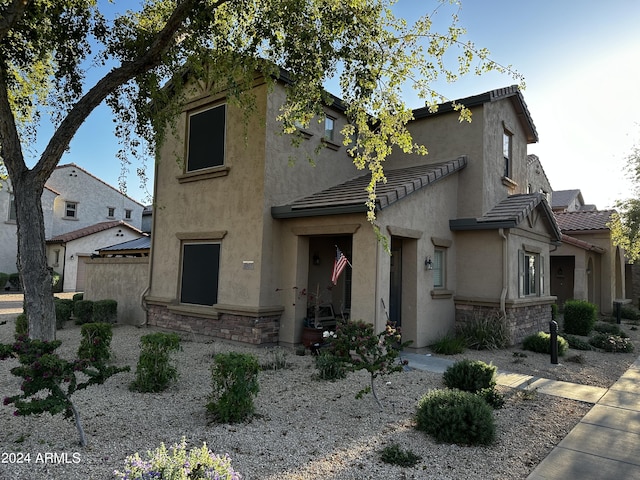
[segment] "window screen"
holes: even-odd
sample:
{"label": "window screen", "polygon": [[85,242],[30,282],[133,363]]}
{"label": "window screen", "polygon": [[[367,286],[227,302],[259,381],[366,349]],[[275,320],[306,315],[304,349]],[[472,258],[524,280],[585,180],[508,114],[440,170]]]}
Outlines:
{"label": "window screen", "polygon": [[218,284],[220,249],[220,244],[212,243],[183,244],[181,291],[180,303],[203,305],[213,305],[217,303]]}
{"label": "window screen", "polygon": [[217,166],[224,165],[225,145],[225,127],[226,105],[222,105],[203,111],[189,115],[189,133],[187,163],[187,171],[194,171]]}

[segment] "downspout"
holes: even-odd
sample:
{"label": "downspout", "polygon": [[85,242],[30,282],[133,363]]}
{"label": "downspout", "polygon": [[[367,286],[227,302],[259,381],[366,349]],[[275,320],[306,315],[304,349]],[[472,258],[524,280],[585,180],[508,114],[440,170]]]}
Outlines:
{"label": "downspout", "polygon": [[506,297],[508,290],[508,255],[509,251],[508,246],[508,239],[505,233],[503,228],[499,228],[499,234],[503,239],[503,274],[502,276],[503,280],[503,284],[500,299],[500,311],[503,316],[506,316]]}
{"label": "downspout", "polygon": [[156,217],[154,205],[157,200],[157,183],[156,179],[158,178],[158,162],[155,162],[154,173],[154,188],[152,206],[152,212],[151,239],[149,255],[148,281],[146,288],[140,297],[140,304],[145,313],[145,320],[139,325],[140,327],[148,325],[148,308],[145,299],[146,296],[151,289],[152,284],[153,270],[153,256],[154,232],[156,232]]}

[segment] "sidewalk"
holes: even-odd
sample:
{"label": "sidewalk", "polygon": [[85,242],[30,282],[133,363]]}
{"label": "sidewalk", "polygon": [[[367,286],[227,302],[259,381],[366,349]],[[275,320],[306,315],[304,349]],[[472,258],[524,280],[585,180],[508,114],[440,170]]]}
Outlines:
{"label": "sidewalk", "polygon": [[[497,384],[522,389],[535,389],[542,393],[596,404],[587,414],[532,472],[526,480],[640,480],[640,356],[610,389],[575,384],[507,372],[499,372],[496,377]],[[408,360],[410,367],[442,374],[455,361],[444,358],[404,352],[402,358]]]}

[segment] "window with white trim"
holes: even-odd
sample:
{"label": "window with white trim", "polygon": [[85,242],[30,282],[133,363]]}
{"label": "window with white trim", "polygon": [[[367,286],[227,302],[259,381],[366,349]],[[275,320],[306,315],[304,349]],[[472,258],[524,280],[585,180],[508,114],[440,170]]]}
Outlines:
{"label": "window with white trim", "polygon": [[77,213],[78,215],[77,208],[78,204],[77,202],[73,202],[67,201],[65,204],[65,218],[73,218],[73,219],[77,218]]}
{"label": "window with white trim", "polygon": [[441,289],[445,288],[446,284],[445,265],[445,250],[443,249],[435,248],[432,262],[433,282],[433,287],[436,289]]}

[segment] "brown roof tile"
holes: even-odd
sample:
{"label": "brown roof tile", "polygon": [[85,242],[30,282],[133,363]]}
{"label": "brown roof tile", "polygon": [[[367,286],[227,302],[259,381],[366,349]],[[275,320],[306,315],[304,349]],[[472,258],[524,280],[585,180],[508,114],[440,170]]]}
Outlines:
{"label": "brown roof tile", "polygon": [[615,210],[602,210],[584,211],[580,211],[555,213],[556,219],[560,228],[563,233],[568,232],[574,232],[596,230],[609,230],[608,224],[611,220]]}
{"label": "brown roof tile", "polygon": [[142,233],[141,231],[129,224],[121,220],[117,221],[102,222],[86,227],[53,237],[48,239],[46,243],[64,243],[91,235],[114,227],[121,226],[128,228],[138,233]]}

